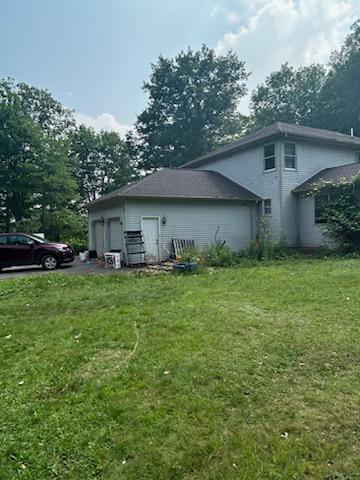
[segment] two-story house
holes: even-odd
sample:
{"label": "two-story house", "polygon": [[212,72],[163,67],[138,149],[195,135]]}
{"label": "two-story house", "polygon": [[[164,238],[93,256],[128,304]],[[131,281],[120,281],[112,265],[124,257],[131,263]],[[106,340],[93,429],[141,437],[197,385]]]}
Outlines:
{"label": "two-story house", "polygon": [[277,122],[230,144],[189,162],[177,169],[162,169],[100,198],[88,205],[89,217],[89,247],[101,253],[107,250],[124,250],[124,231],[143,230],[147,260],[156,262],[169,256],[172,238],[195,240],[199,247],[211,244],[216,240],[225,241],[235,252],[245,248],[258,234],[259,219],[262,214],[268,218],[274,240],[282,239],[290,246],[319,247],[325,244],[321,229],[321,213],[316,198],[305,194],[320,180],[338,180],[360,174],[360,138],[331,131]]}

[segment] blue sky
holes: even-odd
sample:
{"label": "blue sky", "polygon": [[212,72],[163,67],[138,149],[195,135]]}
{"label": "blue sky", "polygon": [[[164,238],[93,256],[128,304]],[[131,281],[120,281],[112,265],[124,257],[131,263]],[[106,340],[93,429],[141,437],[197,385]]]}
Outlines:
{"label": "blue sky", "polygon": [[[331,51],[341,44],[351,24],[360,14],[359,0],[128,0],[0,0],[1,27],[0,32],[0,77],[10,76],[18,80],[49,89],[56,98],[75,110],[77,120],[99,128],[115,129],[122,133],[135,119],[145,105],[146,98],[141,90],[142,82],[149,77],[150,65],[159,55],[172,56],[189,46],[196,49],[205,43],[221,52],[232,48],[245,60],[252,74],[249,84],[250,90],[268,74],[286,60],[295,65],[306,64],[316,61],[326,62]],[[246,98],[239,109],[246,111],[248,102]]]}

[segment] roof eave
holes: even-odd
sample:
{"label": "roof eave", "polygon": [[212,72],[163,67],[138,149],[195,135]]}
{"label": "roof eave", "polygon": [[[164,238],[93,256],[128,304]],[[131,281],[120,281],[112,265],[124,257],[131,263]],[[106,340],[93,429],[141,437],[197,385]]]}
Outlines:
{"label": "roof eave", "polygon": [[132,195],[121,194],[104,199],[99,199],[85,205],[85,208],[89,209],[89,207],[96,206],[105,203],[120,199],[124,200],[135,199],[157,199],[180,200],[216,200],[227,201],[250,202],[257,202],[262,200],[261,197],[255,196],[250,198],[250,197],[241,198],[237,197],[226,197],[218,196],[214,197],[206,196],[186,196],[154,195]]}

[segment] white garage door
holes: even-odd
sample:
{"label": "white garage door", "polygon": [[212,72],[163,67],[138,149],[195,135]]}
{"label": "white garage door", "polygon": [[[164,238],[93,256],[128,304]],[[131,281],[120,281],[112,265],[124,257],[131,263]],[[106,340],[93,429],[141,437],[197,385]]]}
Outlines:
{"label": "white garage door", "polygon": [[94,227],[95,245],[95,250],[97,251],[98,255],[103,253],[104,251],[104,243],[103,226],[102,222],[98,221],[94,223]]}
{"label": "white garage door", "polygon": [[109,244],[110,250],[121,250],[122,248],[122,227],[120,223],[120,221],[117,217],[117,219],[111,219],[109,223]]}

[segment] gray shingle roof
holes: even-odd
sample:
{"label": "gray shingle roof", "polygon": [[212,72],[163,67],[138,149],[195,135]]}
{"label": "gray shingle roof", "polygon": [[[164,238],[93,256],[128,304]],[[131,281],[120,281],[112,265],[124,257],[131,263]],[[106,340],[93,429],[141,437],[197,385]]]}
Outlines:
{"label": "gray shingle roof", "polygon": [[121,188],[101,197],[93,202],[89,203],[88,206],[93,205],[116,198],[144,197],[163,198],[186,198],[236,200],[252,201],[261,200],[258,196],[222,175],[216,172],[200,170],[180,169],[171,169],[167,168],[156,172]]}
{"label": "gray shingle roof", "polygon": [[263,141],[287,136],[324,142],[352,147],[360,149],[360,137],[355,137],[337,132],[316,128],[308,127],[280,122],[277,122],[273,124],[255,132],[245,136],[234,142],[195,159],[182,165],[186,168],[194,165],[198,165],[208,160],[223,156],[237,151]]}
{"label": "gray shingle roof", "polygon": [[360,163],[351,164],[330,168],[324,169],[317,173],[297,187],[292,191],[295,193],[304,193],[310,191],[318,184],[324,181],[327,182],[340,182],[343,180],[351,180],[355,176],[360,174]]}

